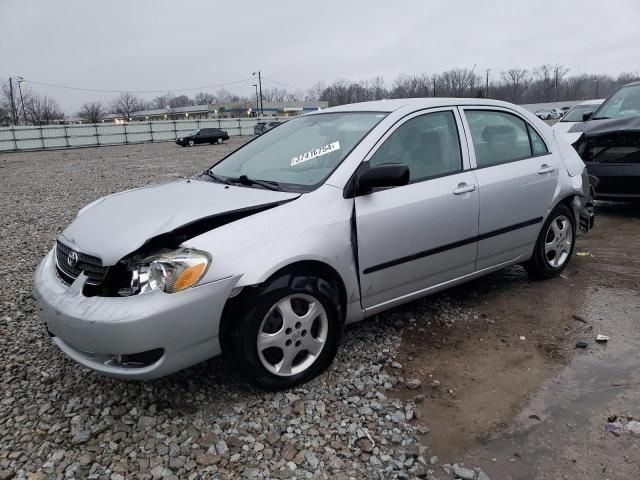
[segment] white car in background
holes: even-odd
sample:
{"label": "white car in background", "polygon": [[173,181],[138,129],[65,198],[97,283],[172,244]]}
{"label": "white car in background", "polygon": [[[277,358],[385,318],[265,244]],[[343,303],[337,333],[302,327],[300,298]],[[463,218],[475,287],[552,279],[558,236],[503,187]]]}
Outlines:
{"label": "white car in background", "polygon": [[552,128],[555,132],[561,134],[571,145],[581,136],[581,131],[573,132],[569,132],[576,123],[580,123],[584,121],[584,115],[593,113],[599,105],[603,103],[605,99],[595,99],[582,102],[573,106],[559,121],[552,126]]}
{"label": "white car in background", "polygon": [[556,108],[543,108],[535,111],[535,115],[542,120],[546,120],[557,119],[562,117],[562,113],[560,109]]}

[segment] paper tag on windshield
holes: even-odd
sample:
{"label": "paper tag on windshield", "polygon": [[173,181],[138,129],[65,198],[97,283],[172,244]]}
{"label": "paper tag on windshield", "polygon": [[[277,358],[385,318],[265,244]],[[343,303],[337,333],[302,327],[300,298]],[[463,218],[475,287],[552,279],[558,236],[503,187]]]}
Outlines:
{"label": "paper tag on windshield", "polygon": [[313,159],[340,149],[339,141],[337,141],[321,147],[317,148],[296,156],[291,159],[291,167],[299,164]]}

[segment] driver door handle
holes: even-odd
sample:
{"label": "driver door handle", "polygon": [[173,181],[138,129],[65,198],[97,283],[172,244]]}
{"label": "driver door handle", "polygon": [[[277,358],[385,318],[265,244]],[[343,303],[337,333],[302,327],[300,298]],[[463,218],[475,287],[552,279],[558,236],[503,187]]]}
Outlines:
{"label": "driver door handle", "polygon": [[460,183],[457,187],[457,188],[453,190],[453,194],[456,195],[461,195],[467,193],[469,193],[475,191],[476,187],[476,186],[472,184]]}
{"label": "driver door handle", "polygon": [[546,165],[548,164],[543,164],[540,168],[537,173],[541,175],[552,173],[556,170],[556,168],[552,166]]}

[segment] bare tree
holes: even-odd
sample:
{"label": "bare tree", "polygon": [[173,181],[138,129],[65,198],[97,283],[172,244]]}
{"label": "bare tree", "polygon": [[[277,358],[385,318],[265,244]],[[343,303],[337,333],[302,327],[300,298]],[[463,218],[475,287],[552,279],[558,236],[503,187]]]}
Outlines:
{"label": "bare tree", "polygon": [[172,97],[171,93],[166,93],[168,94],[158,96],[153,99],[150,101],[150,105],[152,109],[164,109],[168,107],[169,107],[169,103]]}
{"label": "bare tree", "polygon": [[392,89],[389,93],[392,98],[407,98],[426,97],[431,95],[431,86],[430,77],[426,74],[419,75],[400,75],[393,83]]}
{"label": "bare tree", "polygon": [[532,86],[532,92],[538,102],[547,102],[553,99],[554,78],[553,71],[553,66],[546,64],[540,66],[533,70],[533,76],[535,77],[535,81]]}
{"label": "bare tree", "polygon": [[30,122],[36,125],[46,125],[58,120],[64,120],[64,114],[56,101],[52,98],[48,96],[33,95],[28,102],[25,102],[25,108]]}
{"label": "bare tree", "polygon": [[240,101],[241,97],[223,88],[216,91],[215,96],[220,103],[227,103]]}
{"label": "bare tree", "polygon": [[370,92],[370,100],[380,100],[388,97],[389,93],[386,88],[384,80],[382,76],[376,76],[371,79],[367,82],[367,86]]}
{"label": "bare tree", "polygon": [[205,105],[217,103],[217,98],[212,94],[205,92],[200,92],[195,95],[194,99],[196,105]]}
{"label": "bare tree", "polygon": [[[0,84],[0,124],[12,124],[13,120],[12,107],[15,108],[16,123],[27,122],[28,120],[25,116],[27,103],[30,102],[33,96],[33,92],[26,85],[22,85],[22,98],[20,95],[20,91],[17,86],[15,80],[13,87],[13,103],[12,105],[11,91],[8,79]],[[24,110],[22,103],[24,99]]]}
{"label": "bare tree", "polygon": [[269,88],[263,89],[262,94],[263,101],[283,102],[300,101],[303,97],[302,92],[292,92],[284,88],[273,87],[275,88]]}
{"label": "bare tree", "polygon": [[503,83],[504,83],[507,88],[509,96],[508,99],[513,102],[517,102],[520,98],[524,90],[528,87],[529,81],[528,71],[526,69],[518,68],[512,68],[501,73]]}
{"label": "bare tree", "polygon": [[179,95],[181,96],[174,97],[169,100],[169,106],[172,108],[176,108],[190,106],[194,105],[194,101],[187,96],[185,95]]}
{"label": "bare tree", "polygon": [[308,89],[306,94],[305,99],[309,101],[318,100],[321,98],[322,94],[326,88],[326,85],[323,81],[318,82]]}
{"label": "bare tree", "polygon": [[134,112],[144,110],[145,106],[145,102],[140,98],[129,92],[122,92],[117,98],[112,101],[111,106],[112,112],[121,115],[127,119],[131,118]]}
{"label": "bare tree", "polygon": [[455,68],[441,73],[439,77],[439,88],[443,96],[461,97],[470,95],[477,80],[477,76],[472,69],[462,68]]}
{"label": "bare tree", "polygon": [[103,118],[106,112],[104,107],[101,101],[95,101],[89,102],[83,104],[78,114],[80,118],[84,119],[87,123],[99,123]]}

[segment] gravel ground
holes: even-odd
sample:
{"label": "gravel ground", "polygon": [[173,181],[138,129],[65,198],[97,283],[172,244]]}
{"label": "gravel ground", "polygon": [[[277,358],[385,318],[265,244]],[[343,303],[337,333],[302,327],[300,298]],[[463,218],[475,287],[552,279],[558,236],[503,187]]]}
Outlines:
{"label": "gravel ground", "polygon": [[[32,274],[62,229],[71,221],[79,208],[97,198],[121,190],[169,180],[201,170],[244,141],[236,137],[224,145],[183,149],[167,143],[0,155],[0,194],[1,227],[0,276],[5,286],[0,295],[0,479],[13,478],[142,478],[436,478],[428,453],[416,442],[416,435],[427,433],[426,420],[415,418],[420,396],[400,400],[389,395],[392,388],[416,388],[416,382],[400,377],[394,360],[405,326],[416,322],[409,313],[391,312],[349,329],[333,367],[305,386],[286,393],[266,393],[254,390],[233,374],[233,368],[223,359],[215,359],[164,379],[145,383],[104,378],[69,361],[53,344],[39,321],[32,292]],[[447,305],[442,305],[441,315],[446,316]]]}

